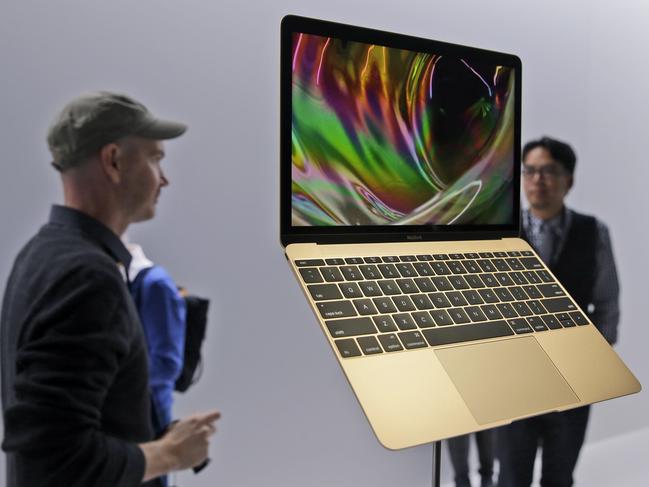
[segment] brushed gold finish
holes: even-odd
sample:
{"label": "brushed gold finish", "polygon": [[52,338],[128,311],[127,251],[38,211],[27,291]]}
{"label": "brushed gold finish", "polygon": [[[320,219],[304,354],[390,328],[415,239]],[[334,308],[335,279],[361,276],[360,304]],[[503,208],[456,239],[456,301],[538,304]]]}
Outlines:
{"label": "brushed gold finish", "polygon": [[[287,245],[285,250],[290,266],[367,418],[381,444],[390,449],[400,449],[506,424],[523,417],[580,406],[640,391],[640,384],[592,324],[568,329],[550,330],[533,334],[543,351],[533,350],[528,341],[530,337],[515,336],[437,347],[349,358],[342,358],[295,266],[295,260],[357,257],[507,251],[534,251],[527,242],[517,237],[498,240],[469,241],[317,245],[313,243]],[[493,393],[493,384],[478,387],[471,393],[466,392],[476,381],[471,378],[472,373],[489,364],[490,347],[480,348],[481,344],[498,342],[498,354],[508,354],[505,364],[517,360],[525,362],[526,355],[545,352],[568,384],[568,392],[557,377],[546,371],[533,379],[540,391],[550,390],[548,400],[526,401],[522,393],[514,409],[509,406],[510,397],[501,389],[497,395]],[[466,400],[474,404],[485,397],[485,410],[468,406]],[[446,371],[437,354],[447,363],[453,362],[453,371]],[[469,383],[461,386],[462,395],[456,385],[460,380]],[[460,350],[460,357],[453,356]]]}

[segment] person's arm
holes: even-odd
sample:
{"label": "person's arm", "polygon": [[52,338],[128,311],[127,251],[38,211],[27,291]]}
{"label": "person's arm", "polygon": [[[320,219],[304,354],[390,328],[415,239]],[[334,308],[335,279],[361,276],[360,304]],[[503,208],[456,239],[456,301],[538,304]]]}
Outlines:
{"label": "person's arm", "polygon": [[619,302],[619,283],[608,228],[602,223],[598,221],[598,239],[596,251],[596,272],[592,298],[594,309],[590,318],[610,344],[614,344],[617,339],[617,327],[620,315]]}
{"label": "person's arm", "polygon": [[182,470],[196,466],[203,462],[207,457],[210,438],[216,431],[215,421],[221,416],[218,411],[214,410],[206,413],[197,414],[176,422],[164,436],[158,440],[138,445],[145,456],[145,466],[144,481],[178,470]]}
{"label": "person's arm", "polygon": [[26,480],[26,485],[53,486],[139,486],[144,475],[145,458],[138,446],[105,433],[106,424],[102,414],[104,404],[125,360],[130,357],[134,329],[123,301],[129,298],[113,262],[98,262],[92,266],[74,269],[39,296],[34,296],[31,312],[24,321],[16,353],[15,402],[5,409],[4,422],[5,428],[4,449],[15,454],[17,467]]}

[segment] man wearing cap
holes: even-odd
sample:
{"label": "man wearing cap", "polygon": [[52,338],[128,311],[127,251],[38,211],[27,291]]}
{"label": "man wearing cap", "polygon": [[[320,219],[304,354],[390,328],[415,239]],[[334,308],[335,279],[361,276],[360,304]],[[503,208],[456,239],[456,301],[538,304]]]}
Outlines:
{"label": "man wearing cap", "polygon": [[[529,204],[529,210],[524,211],[522,217],[523,228],[522,237],[529,241],[546,264],[558,278],[610,344],[616,343],[619,317],[619,286],[608,229],[605,224],[594,217],[581,214],[565,207],[564,200],[573,185],[576,156],[569,144],[547,137],[528,142],[523,149],[523,188]],[[547,414],[515,422],[499,430],[500,470],[499,487],[523,487],[531,485],[537,449],[542,447],[542,465],[541,486],[568,487],[573,484],[573,474],[584,439],[589,416],[590,405],[562,412]]]}
{"label": "man wearing cap", "polygon": [[0,320],[2,377],[2,396],[5,436],[2,446],[7,453],[7,487],[161,485],[159,477],[171,471],[189,468],[204,462],[219,413],[213,410],[178,421],[160,439],[153,438],[145,341],[129,291],[129,253],[119,238],[131,223],[152,218],[161,189],[169,184],[160,166],[164,153],[162,141],[183,135],[186,125],[155,119],[143,105],[123,95],[101,92],[79,96],[65,107],[49,130],[48,143],[63,184],[64,204],[52,206],[49,220],[18,254],[6,287]]}

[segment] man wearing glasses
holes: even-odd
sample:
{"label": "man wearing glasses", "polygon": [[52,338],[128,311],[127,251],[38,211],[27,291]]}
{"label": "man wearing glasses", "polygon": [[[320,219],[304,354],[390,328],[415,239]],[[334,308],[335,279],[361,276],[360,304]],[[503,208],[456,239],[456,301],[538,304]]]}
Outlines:
{"label": "man wearing glasses", "polygon": [[[615,343],[619,318],[619,286],[608,229],[603,223],[594,218],[566,208],[564,200],[573,185],[576,156],[569,144],[546,137],[528,142],[523,149],[523,188],[530,207],[522,215],[523,230],[522,235],[532,246],[589,317],[609,343]],[[548,414],[516,422],[501,429],[501,471],[499,487],[516,487],[529,486],[532,482],[534,463],[538,446],[542,446],[542,471],[541,486],[563,487],[573,485],[572,476],[584,438],[589,416],[589,406],[563,412]]]}

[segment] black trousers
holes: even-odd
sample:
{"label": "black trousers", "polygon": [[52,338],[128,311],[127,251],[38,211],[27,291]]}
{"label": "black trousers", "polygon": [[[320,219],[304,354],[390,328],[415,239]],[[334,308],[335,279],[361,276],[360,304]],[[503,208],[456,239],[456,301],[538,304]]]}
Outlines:
{"label": "black trousers", "polygon": [[559,413],[553,413],[515,422],[498,430],[498,454],[500,462],[500,473],[498,487],[527,487],[532,484],[534,463],[538,446],[542,447],[542,472],[540,486],[545,487],[569,487],[573,485],[573,474],[584,439],[589,416],[590,405]]}
{"label": "black trousers", "polygon": [[[455,483],[456,487],[470,487],[469,470],[469,457],[470,435],[459,436],[448,440],[448,448],[455,475]],[[496,430],[486,430],[475,433],[478,454],[480,465],[479,472],[481,476],[483,485],[491,485],[496,443]]]}

